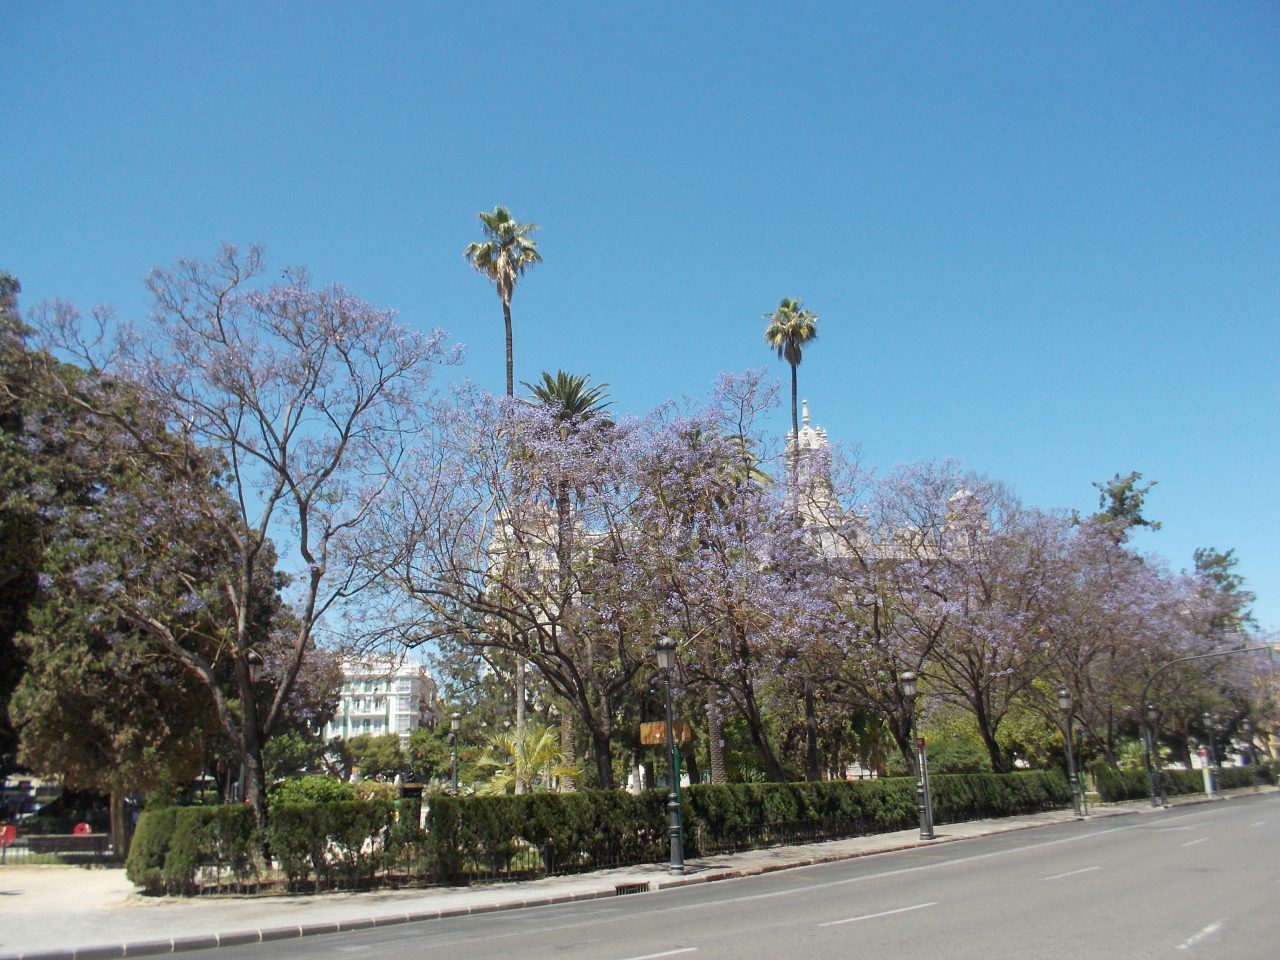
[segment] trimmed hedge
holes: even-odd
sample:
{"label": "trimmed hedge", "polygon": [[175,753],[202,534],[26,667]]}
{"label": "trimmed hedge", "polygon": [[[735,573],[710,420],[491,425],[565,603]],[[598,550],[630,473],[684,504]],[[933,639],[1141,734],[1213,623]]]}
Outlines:
{"label": "trimmed hedge", "polygon": [[126,863],[126,875],[130,881],[152,893],[186,893],[196,889],[199,870],[204,866],[229,871],[237,884],[257,877],[256,855],[260,842],[252,808],[238,805],[167,808],[145,811],[139,819]]}
{"label": "trimmed hedge", "polygon": [[[662,860],[668,852],[664,792],[654,790],[638,796],[617,792],[584,791],[580,793],[434,799],[429,810],[426,850],[431,870],[438,879],[451,883],[471,877],[571,872]],[[887,778],[864,781],[778,784],[695,785],[683,791],[685,854],[689,856],[795,841],[829,839],[907,829],[918,822],[914,779]],[[1065,777],[1056,771],[938,776],[930,779],[937,823],[1015,815],[1070,805],[1070,789]]]}
{"label": "trimmed hedge", "polygon": [[386,859],[392,823],[393,805],[390,801],[376,799],[303,804],[280,804],[270,809],[267,836],[271,849],[293,887],[311,883],[358,888],[369,886]]}
{"label": "trimmed hedge", "polygon": [[[1100,763],[1090,768],[1097,790],[1103,802],[1149,798],[1150,794],[1150,781],[1144,768],[1120,770],[1108,764]],[[1215,771],[1215,785],[1218,790],[1244,788],[1261,783],[1273,784],[1277,781],[1275,771],[1267,765],[1238,767],[1224,767]],[[1200,770],[1164,769],[1160,775],[1161,788],[1166,797],[1204,792],[1203,775]]]}
{"label": "trimmed hedge", "polygon": [[[272,805],[265,837],[255,829],[251,808],[234,806],[158,809],[142,814],[126,870],[130,880],[152,892],[193,892],[205,878],[202,868],[217,866],[219,878],[228,869],[238,882],[257,876],[263,840],[293,889],[364,888],[378,880],[457,883],[483,877],[530,877],[665,860],[668,850],[665,792],[654,790],[638,796],[616,791],[431,799],[423,831],[417,801],[401,800],[397,820],[393,803],[384,799]],[[722,850],[887,832],[913,827],[917,821],[915,785],[911,777],[860,781],[782,784],[697,785],[683,792],[686,855],[696,856]],[[1057,771],[933,776],[934,821],[940,823],[1020,814],[1069,805],[1070,791],[1065,777]]]}
{"label": "trimmed hedge", "polygon": [[[686,849],[693,855],[807,838],[815,840],[906,830],[919,822],[914,778],[903,777],[841,782],[770,784],[701,785],[689,788],[684,794],[687,831]],[[1071,789],[1059,772],[1034,771],[1003,775],[985,774],[942,775],[930,777],[935,823],[1010,816],[1069,805]]]}
{"label": "trimmed hedge", "polygon": [[616,791],[583,791],[570,794],[533,793],[516,796],[433,798],[428,812],[426,858],[434,877],[449,883],[473,876],[569,873],[611,866],[661,860],[665,837],[665,795],[653,790],[638,796]]}

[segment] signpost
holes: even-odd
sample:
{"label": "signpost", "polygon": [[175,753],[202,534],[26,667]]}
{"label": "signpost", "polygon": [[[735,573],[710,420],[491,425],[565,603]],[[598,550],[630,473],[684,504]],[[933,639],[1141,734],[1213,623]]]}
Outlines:
{"label": "signpost", "polygon": [[[664,721],[642,722],[640,728],[640,741],[643,746],[666,746],[666,730]],[[693,736],[692,724],[682,720],[674,720],[672,724],[673,736],[677,743],[686,744],[692,742]]]}

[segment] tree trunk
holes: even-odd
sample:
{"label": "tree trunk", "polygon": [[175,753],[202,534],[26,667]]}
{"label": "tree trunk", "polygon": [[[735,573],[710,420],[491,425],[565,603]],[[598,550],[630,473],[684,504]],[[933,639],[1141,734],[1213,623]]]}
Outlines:
{"label": "tree trunk", "polygon": [[[515,657],[515,678],[516,690],[515,694],[516,704],[516,736],[522,743],[526,722],[526,711],[525,707],[526,691],[525,664],[522,657],[517,653]],[[524,793],[523,784],[517,777],[515,784],[515,793],[520,794]]]}
{"label": "tree trunk", "polygon": [[614,787],[611,757],[611,747],[609,737],[606,732],[592,728],[591,732],[593,758],[596,766],[598,781],[598,789],[610,790]]}
{"label": "tree trunk", "polygon": [[[566,707],[561,709],[560,727],[561,750],[565,765],[574,765],[576,758],[576,753],[572,715],[572,711]],[[572,777],[561,777],[560,786],[560,792],[574,792],[576,785]]]}
{"label": "tree trunk", "polygon": [[816,712],[814,686],[812,678],[808,677],[805,682],[806,755],[806,781],[815,782],[821,779],[820,765],[818,752]]}
{"label": "tree trunk", "polygon": [[707,705],[709,752],[712,784],[724,784],[728,783],[724,757],[724,750],[722,720],[719,708],[713,705]]}
{"label": "tree trunk", "polygon": [[911,735],[910,727],[904,724],[890,721],[891,734],[906,763],[909,775],[913,777],[918,776],[918,758],[916,753],[914,739]]}
{"label": "tree trunk", "polygon": [[259,828],[265,828],[267,819],[265,779],[263,772],[262,749],[263,740],[257,725],[257,714],[251,688],[247,688],[249,694],[243,698],[241,729],[240,734],[242,779],[240,786],[241,801],[253,807]]}
{"label": "tree trunk", "polygon": [[785,772],[768,739],[764,724],[752,690],[748,687],[745,691],[746,709],[744,713],[752,742],[765,765],[768,782],[783,783],[787,781]]}
{"label": "tree trunk", "polygon": [[508,398],[513,398],[514,392],[513,340],[511,314],[509,301],[503,298],[503,306],[505,333],[506,373],[506,394]]}
{"label": "tree trunk", "polygon": [[110,791],[109,800],[109,817],[111,841],[117,859],[123,862],[127,857],[130,838],[127,831],[124,814],[124,793],[121,785],[115,784]]}

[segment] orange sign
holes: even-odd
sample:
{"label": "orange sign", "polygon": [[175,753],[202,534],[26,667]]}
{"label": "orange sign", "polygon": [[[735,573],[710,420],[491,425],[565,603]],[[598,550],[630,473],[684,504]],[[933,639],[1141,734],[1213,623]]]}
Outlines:
{"label": "orange sign", "polygon": [[[640,741],[642,745],[653,746],[666,746],[666,724],[662,721],[642,723],[640,729]],[[693,734],[692,725],[682,720],[675,720],[672,725],[674,740],[680,744],[686,744],[692,742]]]}

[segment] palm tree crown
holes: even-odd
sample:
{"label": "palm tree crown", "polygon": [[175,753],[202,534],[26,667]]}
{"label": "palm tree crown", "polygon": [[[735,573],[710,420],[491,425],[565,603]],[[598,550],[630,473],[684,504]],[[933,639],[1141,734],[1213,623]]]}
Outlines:
{"label": "palm tree crown", "polygon": [[561,423],[583,422],[601,413],[609,404],[606,391],[607,383],[591,384],[589,376],[570,374],[560,370],[554,376],[544,371],[540,382],[535,384],[522,382],[537,403],[556,411],[556,419]]}
{"label": "palm tree crown", "polygon": [[765,332],[765,340],[777,350],[777,356],[790,364],[792,377],[792,437],[798,439],[797,369],[802,359],[802,350],[805,345],[817,339],[816,325],[820,317],[803,307],[802,301],[783,297],[776,311],[765,315],[768,325]]}
{"label": "palm tree crown", "polygon": [[506,337],[507,371],[507,396],[513,396],[513,371],[510,305],[518,277],[530,266],[543,260],[531,235],[539,228],[536,223],[523,224],[515,220],[504,206],[496,206],[492,213],[479,212],[478,216],[485,239],[469,244],[464,252],[465,258],[476,270],[489,278],[494,284],[503,304]]}

